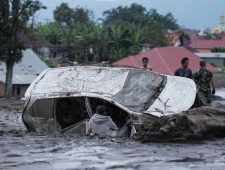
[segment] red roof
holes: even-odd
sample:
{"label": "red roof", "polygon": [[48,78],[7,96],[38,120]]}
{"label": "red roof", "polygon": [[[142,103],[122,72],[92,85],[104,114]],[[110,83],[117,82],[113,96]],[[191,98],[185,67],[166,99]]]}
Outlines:
{"label": "red roof", "polygon": [[224,40],[225,42],[225,33],[223,33],[222,36],[222,40]]}
{"label": "red roof", "polygon": [[[137,55],[133,56],[126,57],[114,63],[113,64],[113,65],[118,66],[124,66],[131,67],[142,68],[142,57],[146,57],[149,58],[149,67],[152,67],[154,72],[158,72],[158,73],[170,75],[174,75],[176,69],[182,66],[180,62],[183,57],[188,57],[189,59],[189,68],[194,72],[198,70],[199,68],[199,64],[200,58],[185,48],[183,47],[165,47],[163,48],[155,48],[153,49]],[[213,72],[217,72],[216,68],[209,64],[207,64],[207,68]]]}
{"label": "red roof", "polygon": [[191,48],[198,49],[211,49],[216,47],[219,48],[219,47],[221,48],[225,48],[225,40],[206,40],[202,39],[192,38],[191,40],[191,44],[189,45]]}

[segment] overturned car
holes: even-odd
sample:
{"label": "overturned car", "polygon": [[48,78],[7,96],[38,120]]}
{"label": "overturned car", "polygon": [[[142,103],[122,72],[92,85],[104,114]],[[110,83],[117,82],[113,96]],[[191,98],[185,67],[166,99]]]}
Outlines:
{"label": "overturned car", "polygon": [[107,113],[120,129],[118,133],[122,136],[130,136],[142,122],[141,115],[146,114],[150,115],[154,117],[158,117],[175,114],[189,109],[194,104],[196,93],[196,87],[194,82],[189,79],[179,77],[162,75],[141,69],[127,68],[96,67],[90,66],[79,66],[77,67],[66,67],[49,69],[40,74],[29,87],[25,95],[27,102],[23,114],[23,121],[29,131],[44,132],[54,132],[58,131],[66,133],[75,133],[84,134],[87,120],[95,113],[95,107],[101,104],[106,105]]}

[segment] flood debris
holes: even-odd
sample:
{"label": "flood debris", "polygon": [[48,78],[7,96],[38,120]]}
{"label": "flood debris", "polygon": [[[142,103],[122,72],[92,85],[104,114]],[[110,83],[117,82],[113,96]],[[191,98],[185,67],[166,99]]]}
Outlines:
{"label": "flood debris", "polygon": [[168,116],[164,116],[160,118],[154,118],[148,115],[143,115],[143,123],[139,129],[139,139],[145,142],[157,142],[180,141],[186,141],[203,139],[207,139],[215,137],[225,137],[225,110],[218,109],[209,107],[201,107],[197,108],[182,112],[183,113]]}

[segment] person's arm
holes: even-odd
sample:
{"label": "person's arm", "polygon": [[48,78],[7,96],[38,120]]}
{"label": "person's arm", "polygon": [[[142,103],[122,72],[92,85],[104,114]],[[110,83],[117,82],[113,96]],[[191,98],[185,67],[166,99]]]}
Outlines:
{"label": "person's arm", "polygon": [[212,94],[214,95],[216,91],[215,90],[215,83],[213,78],[212,77],[210,81],[212,89]]}
{"label": "person's arm", "polygon": [[215,92],[215,82],[214,81],[212,72],[209,71],[208,75],[210,79],[210,82],[212,90],[212,93],[214,96]]}
{"label": "person's arm", "polygon": [[190,79],[193,79],[193,74],[191,70],[190,71]]}
{"label": "person's arm", "polygon": [[195,72],[192,76],[192,80],[196,83],[197,72]]}
{"label": "person's arm", "polygon": [[179,73],[178,69],[177,69],[174,74],[175,76],[179,76]]}

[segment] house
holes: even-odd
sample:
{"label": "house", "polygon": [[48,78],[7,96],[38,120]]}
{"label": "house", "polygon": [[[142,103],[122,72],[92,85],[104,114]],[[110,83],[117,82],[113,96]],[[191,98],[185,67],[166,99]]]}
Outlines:
{"label": "house", "polygon": [[50,42],[43,38],[37,35],[33,32],[29,34],[33,34],[31,35],[30,35],[25,32],[26,31],[22,31],[17,34],[17,36],[18,38],[25,48],[31,48],[36,52],[42,56],[46,58],[49,58],[52,54],[54,47]]}
{"label": "house", "polygon": [[[14,98],[15,97],[23,97],[27,89],[34,79],[43,71],[48,68],[49,68],[38,56],[37,54],[32,51],[34,50],[28,49],[27,49],[23,51],[23,56],[20,62],[19,62],[14,65],[13,72],[12,82],[13,88],[12,90]],[[6,69],[5,63],[0,63],[0,96],[3,96],[4,94],[4,85],[5,81]]]}
{"label": "house", "polygon": [[[196,55],[190,51],[183,47],[165,47],[161,48],[156,48],[134,56],[129,56],[122,59],[112,64],[115,66],[130,67],[142,68],[142,57],[146,57],[149,58],[149,63],[151,67],[152,67],[154,72],[157,72],[163,74],[170,75],[174,75],[175,70],[181,66],[180,60],[184,57],[188,57],[190,61],[189,67],[194,72],[198,70],[199,68],[199,64],[200,58]],[[217,72],[216,68],[209,64],[207,64],[207,68],[213,72]]]}
{"label": "house", "polygon": [[173,47],[183,46],[187,47],[190,43],[190,41],[189,34],[188,34],[182,30],[178,30],[174,31],[168,30],[166,34],[166,35],[168,42],[168,46]]}
{"label": "house", "polygon": [[203,59],[214,66],[219,67],[224,67],[225,65],[225,53],[194,53],[201,58],[202,59]]}
{"label": "house", "polygon": [[222,39],[218,40],[210,39],[210,40],[195,38],[191,38],[191,44],[190,42],[189,47],[193,49],[197,52],[202,53],[211,53],[211,50],[214,48],[220,48],[224,49],[225,47],[225,40]]}

